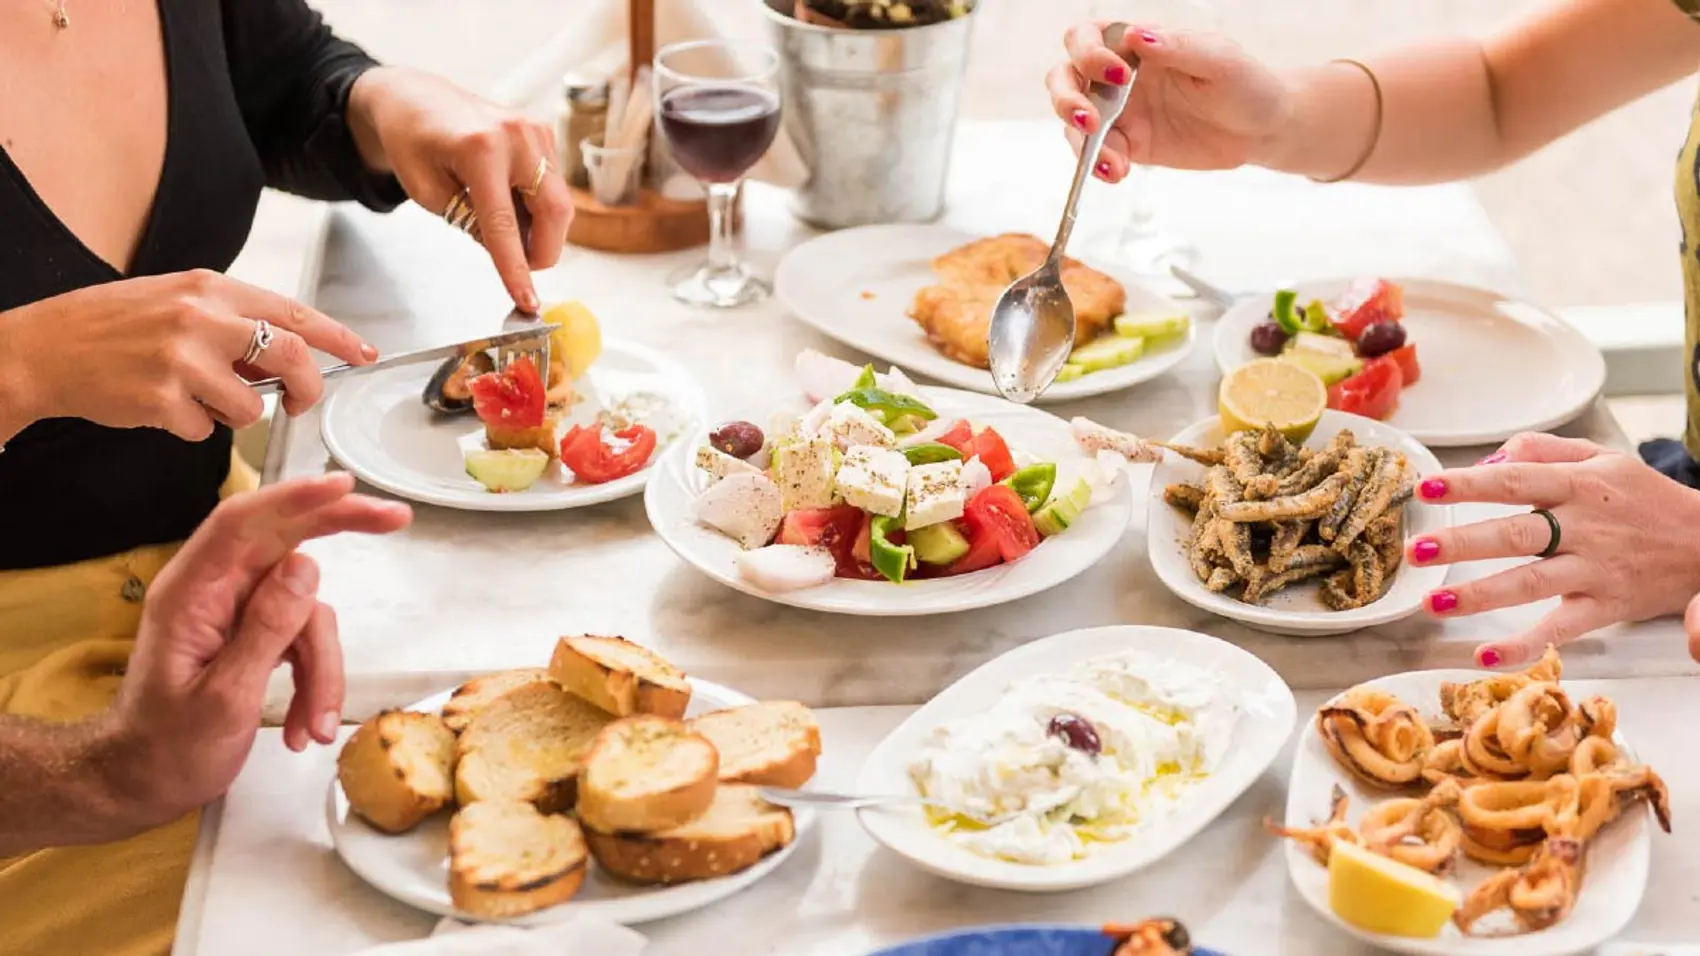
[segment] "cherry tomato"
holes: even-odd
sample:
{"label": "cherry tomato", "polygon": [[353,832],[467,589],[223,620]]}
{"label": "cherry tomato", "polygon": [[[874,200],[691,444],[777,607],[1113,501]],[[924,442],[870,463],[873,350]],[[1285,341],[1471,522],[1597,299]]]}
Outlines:
{"label": "cherry tomato", "polygon": [[987,427],[973,437],[972,451],[990,471],[993,483],[1001,481],[1016,471],[1015,461],[1007,444],[993,428]]}
{"label": "cherry tomato", "polygon": [[1394,360],[1398,365],[1402,374],[1403,386],[1408,388],[1416,383],[1420,379],[1421,371],[1416,352],[1416,347],[1414,342],[1388,353],[1388,357]]}
{"label": "cherry tomato", "polygon": [[954,448],[963,454],[964,458],[970,457],[973,453],[974,434],[970,425],[966,420],[959,420],[948,430],[935,440],[939,443]]}
{"label": "cherry tomato", "polygon": [[1328,393],[1328,407],[1341,411],[1380,420],[1387,418],[1396,408],[1403,381],[1399,363],[1391,357],[1380,357],[1367,362],[1362,371],[1330,387]]}
{"label": "cherry tomato", "polygon": [[1399,286],[1384,279],[1363,279],[1354,282],[1336,302],[1331,311],[1335,328],[1347,339],[1356,342],[1365,329],[1378,322],[1398,322],[1403,316],[1403,293]]}
{"label": "cherry tomato", "polygon": [[612,446],[604,440],[600,426],[576,426],[562,439],[560,457],[562,464],[571,470],[578,480],[591,484],[601,484],[633,474],[645,467],[654,453],[657,443],[656,433],[647,426],[637,424],[615,432],[614,437],[618,444]]}
{"label": "cherry tomato", "polygon": [[858,559],[857,550],[867,554],[868,516],[860,509],[848,504],[824,508],[800,509],[784,516],[775,543],[822,547],[834,554],[837,576],[869,580],[883,579],[868,561]]}
{"label": "cherry tomato", "polygon": [[1024,556],[1040,543],[1040,538],[1024,503],[1014,490],[1004,485],[994,484],[980,491],[966,504],[963,521],[975,532],[970,537],[971,544],[979,534],[988,534],[996,540],[1000,555],[1004,561],[1014,561]]}
{"label": "cherry tomato", "polygon": [[543,424],[546,404],[546,391],[540,374],[530,358],[517,358],[502,372],[490,372],[472,379],[468,384],[477,417],[487,424],[510,428],[536,428]]}

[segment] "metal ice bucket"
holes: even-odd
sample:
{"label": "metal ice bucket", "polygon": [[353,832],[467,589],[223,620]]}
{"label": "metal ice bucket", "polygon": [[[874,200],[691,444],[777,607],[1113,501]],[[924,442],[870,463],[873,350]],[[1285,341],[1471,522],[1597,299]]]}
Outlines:
{"label": "metal ice bucket", "polygon": [[790,16],[794,0],[761,0],[780,58],[784,129],[803,161],[807,174],[793,201],[793,213],[811,225],[831,229],[878,223],[930,221],[941,214],[974,14],[927,26],[888,30],[841,30],[806,24]]}

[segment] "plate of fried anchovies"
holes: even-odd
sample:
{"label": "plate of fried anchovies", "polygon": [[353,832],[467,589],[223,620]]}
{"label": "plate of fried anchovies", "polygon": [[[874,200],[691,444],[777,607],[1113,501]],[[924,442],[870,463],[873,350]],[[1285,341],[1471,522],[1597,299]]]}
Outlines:
{"label": "plate of fried anchovies", "polygon": [[1412,490],[1420,477],[1442,470],[1439,461],[1417,441],[1392,427],[1370,419],[1329,410],[1302,445],[1272,429],[1224,434],[1216,417],[1193,425],[1164,445],[1168,452],[1153,472],[1148,528],[1149,557],[1160,579],[1181,598],[1201,608],[1270,632],[1289,634],[1336,634],[1398,620],[1419,609],[1425,594],[1445,582],[1445,567],[1412,567],[1402,560],[1406,539],[1448,526],[1449,508],[1412,501]]}

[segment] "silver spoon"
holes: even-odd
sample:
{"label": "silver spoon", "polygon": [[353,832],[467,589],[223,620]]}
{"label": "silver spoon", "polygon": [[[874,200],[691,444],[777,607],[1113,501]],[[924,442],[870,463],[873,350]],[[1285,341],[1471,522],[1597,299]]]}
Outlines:
{"label": "silver spoon", "polygon": [[[1127,84],[1118,86],[1094,81],[1088,85],[1087,95],[1099,113],[1099,128],[1084,141],[1060,225],[1047,259],[1038,270],[1016,281],[1002,293],[993,309],[988,335],[989,363],[996,387],[1005,398],[1022,404],[1030,403],[1053,382],[1073,348],[1075,327],[1074,309],[1060,278],[1063,255],[1076,219],[1076,210],[1085,181],[1109,130],[1126,105],[1133,82]],[[1104,28],[1103,37],[1109,49],[1120,51],[1127,25],[1117,23]],[[1138,70],[1137,56],[1122,52],[1132,70]]]}

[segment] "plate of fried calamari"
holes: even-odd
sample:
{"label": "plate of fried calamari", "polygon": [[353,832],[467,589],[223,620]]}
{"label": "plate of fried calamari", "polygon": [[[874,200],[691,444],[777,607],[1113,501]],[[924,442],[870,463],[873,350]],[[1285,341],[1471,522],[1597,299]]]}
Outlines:
{"label": "plate of fried calamari", "polygon": [[1225,437],[1216,417],[1196,424],[1163,445],[1167,452],[1153,473],[1147,531],[1150,560],[1159,578],[1178,596],[1196,606],[1261,629],[1282,634],[1335,634],[1396,621],[1418,610],[1425,594],[1445,582],[1445,567],[1417,568],[1401,560],[1407,537],[1437,531],[1450,523],[1450,508],[1412,503],[1412,489],[1421,476],[1442,470],[1437,458],[1413,439],[1379,421],[1327,410],[1306,442],[1294,443],[1275,430],[1238,432]]}
{"label": "plate of fried calamari", "polygon": [[[1409,953],[1454,956],[1559,956],[1588,951],[1622,931],[1640,904],[1648,876],[1651,835],[1648,819],[1670,832],[1670,802],[1665,784],[1616,733],[1616,707],[1607,697],[1574,698],[1563,688],[1560,657],[1551,649],[1524,672],[1425,671],[1389,676],[1353,688],[1322,706],[1296,752],[1284,827],[1265,824],[1288,841],[1289,873],[1300,894],[1328,920],[1376,946]],[[1399,865],[1391,869],[1450,891],[1448,907],[1430,913],[1429,936],[1372,932],[1337,912],[1328,863],[1342,843]]]}
{"label": "plate of fried calamari", "polygon": [[[780,263],[775,274],[775,293],[792,315],[846,345],[951,386],[997,395],[988,367],[987,336],[992,306],[1008,284],[1039,267],[1049,253],[1049,241],[1023,233],[983,236],[939,224],[852,227],[799,244]],[[1193,347],[1195,332],[1185,307],[1110,269],[1066,258],[1061,275],[1076,312],[1076,347],[1055,383],[1040,397],[1039,402],[1066,401],[1112,392],[1155,378],[1178,365]]]}

